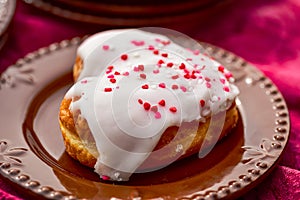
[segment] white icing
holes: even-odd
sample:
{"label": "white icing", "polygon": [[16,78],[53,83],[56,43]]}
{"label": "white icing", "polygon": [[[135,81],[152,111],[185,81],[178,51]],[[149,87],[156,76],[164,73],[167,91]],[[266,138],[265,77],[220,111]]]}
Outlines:
{"label": "white icing", "polygon": [[[128,180],[129,176],[139,167],[154,149],[162,134],[170,126],[180,126],[183,122],[204,121],[210,115],[227,109],[238,94],[238,89],[227,80],[227,70],[219,68],[220,64],[206,56],[195,51],[188,50],[170,41],[167,37],[139,30],[114,30],[96,34],[86,40],[78,49],[78,54],[83,60],[83,70],[77,82],[66,94],[66,98],[72,98],[76,96],[83,96],[78,100],[72,102],[70,108],[73,112],[80,110],[82,115],[87,121],[96,143],[99,154],[94,170],[102,176],[107,176],[114,180]],[[149,103],[151,107],[148,111],[145,102]],[[161,100],[165,100],[165,105],[160,105]],[[181,68],[182,62],[185,66],[185,70]],[[177,150],[173,151],[184,152],[184,149]],[[147,83],[148,89],[143,88]],[[162,59],[164,63],[158,64]],[[187,71],[191,78],[187,77]],[[120,56],[126,54],[125,58]],[[142,104],[138,102],[142,100]]]}

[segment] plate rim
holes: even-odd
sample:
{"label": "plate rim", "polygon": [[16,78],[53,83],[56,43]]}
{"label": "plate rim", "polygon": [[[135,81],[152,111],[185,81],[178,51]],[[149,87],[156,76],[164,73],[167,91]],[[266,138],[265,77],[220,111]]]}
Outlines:
{"label": "plate rim", "polygon": [[[240,57],[224,49],[205,43],[201,43],[204,47],[216,60],[221,59],[228,63],[235,62],[239,66],[245,69],[249,68],[261,73],[256,77],[254,77],[252,81],[260,84],[260,87],[266,91],[266,95],[270,96],[270,100],[273,106],[274,112],[279,119],[283,117],[285,122],[277,120],[275,129],[273,132],[273,140],[278,143],[273,143],[279,145],[272,147],[281,149],[279,156],[275,159],[274,163],[270,166],[260,160],[254,164],[254,168],[252,167],[248,170],[249,174],[240,175],[236,180],[232,181],[223,187],[215,191],[210,191],[203,194],[201,190],[184,199],[196,199],[203,198],[207,199],[214,198],[225,198],[237,196],[237,192],[244,188],[244,193],[248,191],[258,184],[267,176],[268,176],[275,167],[281,158],[284,151],[287,145],[290,134],[290,117],[286,102],[283,96],[275,84],[258,69]],[[0,161],[0,170],[2,178],[9,179],[12,183],[16,184],[23,189],[28,189],[34,195],[45,198],[64,199],[77,199],[72,194],[65,195],[59,191],[57,191],[48,186],[39,185],[39,181],[31,180],[30,176],[22,173],[22,170],[16,168],[9,163],[3,162]],[[9,66],[7,69],[13,67],[22,68],[22,66],[60,49],[72,46],[78,46],[87,36],[81,38],[77,37],[69,40],[64,40],[58,43],[54,43],[48,46],[32,52],[21,58],[13,65]],[[0,91],[1,89],[1,84],[5,83],[5,77],[6,69],[0,76]],[[253,183],[253,182],[257,183],[252,187]],[[251,180],[255,177],[255,181]],[[253,85],[253,82],[248,83]]]}

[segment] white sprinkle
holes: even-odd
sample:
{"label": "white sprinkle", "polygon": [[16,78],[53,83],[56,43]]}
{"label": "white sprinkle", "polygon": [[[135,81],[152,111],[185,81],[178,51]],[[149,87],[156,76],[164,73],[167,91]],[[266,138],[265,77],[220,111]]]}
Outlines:
{"label": "white sprinkle", "polygon": [[176,150],[174,150],[178,153],[182,151],[183,149],[183,145],[182,144],[178,144],[176,147]]}

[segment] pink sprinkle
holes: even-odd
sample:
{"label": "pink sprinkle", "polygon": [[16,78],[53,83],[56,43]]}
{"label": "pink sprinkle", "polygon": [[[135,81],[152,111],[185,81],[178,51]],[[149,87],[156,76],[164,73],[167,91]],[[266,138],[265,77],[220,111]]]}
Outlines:
{"label": "pink sprinkle", "polygon": [[138,65],[138,69],[142,71],[144,71],[144,65]]}
{"label": "pink sprinkle", "polygon": [[170,63],[167,63],[167,67],[172,67],[174,65],[171,61]]}
{"label": "pink sprinkle", "polygon": [[104,88],[104,92],[111,92],[112,90],[112,88]]}
{"label": "pink sprinkle", "polygon": [[201,52],[197,49],[193,51],[194,56],[195,55],[199,55],[200,53]]}
{"label": "pink sprinkle", "polygon": [[141,104],[143,104],[143,100],[142,99],[138,99],[138,102]]}
{"label": "pink sprinkle", "polygon": [[166,57],[168,57],[168,54],[166,53],[162,53],[161,56]]}
{"label": "pink sprinkle", "polygon": [[200,102],[201,107],[204,107],[205,105],[205,100],[201,99]]}
{"label": "pink sprinkle", "polygon": [[102,49],[106,51],[109,50],[109,46],[108,45],[104,45],[103,44]]}
{"label": "pink sprinkle", "polygon": [[133,70],[136,72],[140,71],[139,70],[139,68],[135,66]]}
{"label": "pink sprinkle", "polygon": [[159,112],[155,112],[155,117],[156,119],[160,119],[161,117],[161,113]]}
{"label": "pink sprinkle", "polygon": [[229,92],[230,90],[228,86],[224,86],[223,88],[225,92]]}
{"label": "pink sprinkle", "polygon": [[159,87],[164,88],[166,87],[165,83],[161,83],[160,82]]}
{"label": "pink sprinkle", "polygon": [[168,40],[166,41],[162,41],[161,43],[166,46],[167,45],[168,45],[172,42]]}
{"label": "pink sprinkle", "polygon": [[184,92],[188,91],[187,90],[187,88],[183,86],[180,86],[180,89]]}
{"label": "pink sprinkle", "polygon": [[116,83],[116,79],[112,78],[110,80],[111,83]]}
{"label": "pink sprinkle", "polygon": [[175,107],[170,107],[169,110],[174,113],[177,112],[177,108]]}
{"label": "pink sprinkle", "polygon": [[211,88],[211,84],[208,82],[206,82],[206,86],[207,88]]}
{"label": "pink sprinkle", "polygon": [[179,78],[179,76],[178,75],[174,75],[173,74],[172,79],[174,79],[174,80]]}
{"label": "pink sprinkle", "polygon": [[154,69],[153,72],[154,74],[158,74],[159,73],[159,69]]}
{"label": "pink sprinkle", "polygon": [[140,41],[134,40],[130,42],[136,46],[142,46],[146,43],[144,41]]}
{"label": "pink sprinkle", "polygon": [[146,74],[140,74],[140,78],[145,79],[146,79]]}
{"label": "pink sprinkle", "polygon": [[187,58],[186,61],[192,61],[192,58]]}
{"label": "pink sprinkle", "polygon": [[103,179],[105,181],[110,180],[110,177],[109,176],[101,175],[101,179]]}
{"label": "pink sprinkle", "polygon": [[126,54],[122,54],[121,57],[121,59],[125,61],[126,60],[128,59],[128,55]]}
{"label": "pink sprinkle", "polygon": [[174,85],[176,84],[172,85],[172,89],[174,90],[178,89],[178,85]]}
{"label": "pink sprinkle", "polygon": [[151,108],[151,112],[152,110],[155,114],[158,110],[158,107],[156,106],[152,106]]}
{"label": "pink sprinkle", "polygon": [[224,66],[220,65],[218,68],[218,71],[222,72],[223,74],[224,72],[224,68],[225,70]]}
{"label": "pink sprinkle", "polygon": [[129,72],[124,72],[123,75],[125,76],[129,76]]}
{"label": "pink sprinkle", "polygon": [[154,50],[155,49],[154,46],[150,45],[149,44],[148,50]]}
{"label": "pink sprinkle", "polygon": [[114,75],[112,74],[110,75],[108,75],[107,78],[114,78]]}
{"label": "pink sprinkle", "polygon": [[226,80],[221,78],[220,81],[222,84],[225,84]]}
{"label": "pink sprinkle", "polygon": [[145,102],[143,105],[143,106],[145,110],[149,110],[151,106],[148,102]]}
{"label": "pink sprinkle", "polygon": [[142,86],[142,89],[148,89],[150,87],[146,84]]}
{"label": "pink sprinkle", "polygon": [[159,101],[158,104],[162,106],[165,106],[165,99],[164,101],[163,99]]}
{"label": "pink sprinkle", "polygon": [[82,80],[81,82],[82,84],[86,84],[87,82],[87,80]]}

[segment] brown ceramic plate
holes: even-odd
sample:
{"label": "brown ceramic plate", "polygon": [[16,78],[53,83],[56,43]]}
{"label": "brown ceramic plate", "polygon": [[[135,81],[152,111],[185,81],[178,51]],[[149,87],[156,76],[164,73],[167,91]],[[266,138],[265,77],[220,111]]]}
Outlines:
{"label": "brown ceramic plate", "polygon": [[13,17],[15,11],[16,5],[16,0],[0,0],[0,49],[4,44],[7,39],[8,35],[8,29]]}
{"label": "brown ceramic plate", "polygon": [[195,18],[198,25],[203,18],[203,21],[210,17],[222,12],[222,9],[231,4],[234,0],[225,0],[221,1],[217,0],[204,0],[200,1],[194,0],[179,1],[181,0],[165,1],[136,1],[138,0],[126,1],[119,0],[111,1],[89,1],[75,0],[71,1],[67,0],[25,0],[23,1],[39,9],[57,16],[76,21],[109,26],[150,26],[168,24],[185,23],[195,22]]}
{"label": "brown ceramic plate", "polygon": [[134,174],[129,182],[119,183],[100,182],[97,174],[73,160],[65,153],[63,142],[59,128],[58,119],[59,104],[65,93],[72,83],[72,77],[71,72],[77,48],[81,41],[80,37],[67,41],[63,41],[31,53],[6,70],[1,76],[0,83],[1,112],[0,129],[1,136],[0,141],[0,177],[8,181],[22,194],[37,197],[56,199],[98,198],[105,199],[148,199],[152,198],[165,199],[212,199],[235,198],[245,193],[262,181],[271,171],[278,161],[287,143],[290,127],[289,115],[285,101],[275,85],[258,70],[242,59],[229,52],[210,45],[204,44],[207,52],[229,68],[233,73],[241,93],[236,102],[240,113],[240,120],[236,129],[216,146],[205,158],[200,159],[196,156],[187,158],[158,171],[141,174]]}

